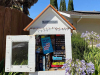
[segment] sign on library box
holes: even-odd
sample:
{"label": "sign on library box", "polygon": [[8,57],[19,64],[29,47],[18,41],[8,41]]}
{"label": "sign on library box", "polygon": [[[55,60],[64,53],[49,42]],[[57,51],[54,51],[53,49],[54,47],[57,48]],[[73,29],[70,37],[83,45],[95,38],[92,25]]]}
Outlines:
{"label": "sign on library box", "polygon": [[50,37],[45,37],[47,38],[41,38],[41,41],[43,49],[43,53],[45,54],[53,52],[53,47],[52,46]]}

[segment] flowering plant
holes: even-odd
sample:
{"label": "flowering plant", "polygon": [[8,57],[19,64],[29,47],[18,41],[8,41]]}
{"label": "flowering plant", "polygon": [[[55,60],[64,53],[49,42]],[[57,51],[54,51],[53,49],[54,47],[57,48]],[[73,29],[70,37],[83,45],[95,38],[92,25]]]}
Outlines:
{"label": "flowering plant", "polygon": [[89,74],[87,75],[91,74],[92,75],[93,74],[95,70],[94,65],[92,62],[88,63],[85,62],[85,60],[81,60],[81,61],[77,59],[78,60],[74,61],[71,59],[67,59],[65,64],[63,64],[62,68],[65,68],[65,71],[67,75],[84,75]]}
{"label": "flowering plant", "polygon": [[93,47],[93,43],[98,41],[99,39],[100,41],[100,37],[98,33],[97,35],[97,33],[92,31],[93,32],[90,32],[86,31],[86,33],[82,33],[81,36],[81,38],[83,38],[87,41],[91,43],[92,41],[92,49]]}
{"label": "flowering plant", "polygon": [[96,47],[100,47],[100,43],[96,45]]}
{"label": "flowering plant", "polygon": [[82,33],[81,38],[85,38],[85,40],[87,40],[92,41],[92,39],[94,43],[95,42],[100,39],[99,33],[98,35],[97,33],[92,31],[91,33],[87,31],[85,32],[87,33]]}

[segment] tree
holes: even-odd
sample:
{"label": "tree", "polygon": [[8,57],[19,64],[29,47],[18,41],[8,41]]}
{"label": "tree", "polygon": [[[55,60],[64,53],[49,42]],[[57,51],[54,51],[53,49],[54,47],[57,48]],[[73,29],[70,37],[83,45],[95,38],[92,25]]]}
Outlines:
{"label": "tree", "polygon": [[0,0],[0,5],[3,6],[8,7],[21,8],[23,5],[23,11],[27,16],[29,13],[28,9],[38,1],[39,0]]}
{"label": "tree", "polygon": [[74,10],[73,0],[69,0],[68,7],[68,11],[70,11]]}
{"label": "tree", "polygon": [[61,0],[60,2],[60,6],[59,10],[62,11],[66,11],[66,4],[65,0]]}
{"label": "tree", "polygon": [[50,4],[56,8],[58,11],[58,7],[57,0],[50,0]]}

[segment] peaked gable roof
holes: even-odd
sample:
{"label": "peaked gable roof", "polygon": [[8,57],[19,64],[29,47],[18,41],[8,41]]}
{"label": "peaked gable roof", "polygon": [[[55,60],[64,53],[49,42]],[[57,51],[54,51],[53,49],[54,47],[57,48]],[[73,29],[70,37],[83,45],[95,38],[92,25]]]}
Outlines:
{"label": "peaked gable roof", "polygon": [[63,19],[74,29],[72,30],[76,30],[76,28],[64,17],[54,8],[51,4],[49,4],[37,17],[30,23],[29,24],[29,25],[24,28],[24,31],[28,31],[27,30],[39,17],[50,7]]}

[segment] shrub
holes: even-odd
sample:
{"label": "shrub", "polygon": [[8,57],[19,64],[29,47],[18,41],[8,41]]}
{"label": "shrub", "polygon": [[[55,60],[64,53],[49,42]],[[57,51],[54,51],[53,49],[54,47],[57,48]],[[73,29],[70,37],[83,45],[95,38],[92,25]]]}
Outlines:
{"label": "shrub", "polygon": [[94,64],[95,60],[99,60],[98,61],[100,65],[100,49],[96,47],[93,48],[93,50],[90,46],[89,51],[89,52],[84,51],[84,59],[88,62],[92,61]]}
{"label": "shrub", "polygon": [[88,62],[93,62],[95,67],[95,71],[93,75],[100,75],[100,49],[96,47],[92,48],[90,46],[89,50],[90,48],[90,52],[84,52],[84,59]]}
{"label": "shrub", "polygon": [[[28,73],[23,73],[25,72],[21,73],[23,72],[6,72],[4,71],[5,67],[4,69],[5,66],[4,65],[5,59],[3,59],[0,63],[0,75],[28,75]],[[22,61],[21,65],[27,62],[27,60],[23,60],[23,63]],[[15,63],[16,63],[16,62],[15,61]]]}
{"label": "shrub", "polygon": [[93,50],[93,45],[95,42],[96,44],[99,39],[100,41],[100,38],[99,34],[96,34],[98,33],[91,31],[93,32],[90,32],[86,31],[86,33],[82,33],[81,36],[81,38],[84,38],[88,43],[92,43],[92,48]]}
{"label": "shrub", "polygon": [[68,73],[64,75],[92,75],[95,71],[94,64],[92,62],[86,63],[85,60],[81,60],[81,61],[77,59],[78,60],[74,61],[71,59],[67,59],[65,64],[63,64],[62,68],[65,68],[65,73]]}
{"label": "shrub", "polygon": [[[88,51],[88,45],[86,41],[82,38],[81,39],[81,34],[79,33],[76,34],[75,32],[74,35],[73,33],[71,38],[72,42],[72,58],[76,60],[77,59],[78,59],[82,60],[83,59],[83,55],[86,48]],[[85,48],[85,46],[86,46],[86,47]]]}

